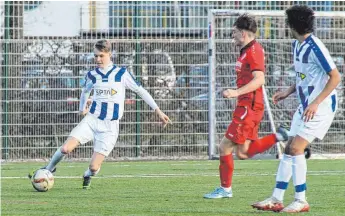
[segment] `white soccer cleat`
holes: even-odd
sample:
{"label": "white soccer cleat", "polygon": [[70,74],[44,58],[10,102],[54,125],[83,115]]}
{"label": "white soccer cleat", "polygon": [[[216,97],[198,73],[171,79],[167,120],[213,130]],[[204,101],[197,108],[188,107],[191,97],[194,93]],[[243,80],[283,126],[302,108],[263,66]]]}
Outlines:
{"label": "white soccer cleat", "polygon": [[283,203],[279,200],[274,197],[269,197],[271,198],[268,198],[263,201],[255,203],[251,205],[252,207],[258,209],[258,210],[267,211],[272,211],[277,212],[281,211],[284,207]]}
{"label": "white soccer cleat", "polygon": [[296,200],[286,207],[279,212],[291,213],[306,212],[308,212],[310,208],[309,204],[305,201],[299,200],[296,199]]}
{"label": "white soccer cleat", "polygon": [[231,198],[233,196],[232,191],[231,189],[229,192],[228,192],[223,189],[225,188],[219,187],[217,188],[212,192],[204,195],[204,198],[210,199],[227,198]]}

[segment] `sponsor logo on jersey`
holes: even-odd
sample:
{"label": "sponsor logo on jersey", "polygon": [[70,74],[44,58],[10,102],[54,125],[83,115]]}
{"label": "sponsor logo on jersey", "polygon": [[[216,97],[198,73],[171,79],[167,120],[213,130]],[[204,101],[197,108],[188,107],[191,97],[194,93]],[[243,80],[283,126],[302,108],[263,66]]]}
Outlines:
{"label": "sponsor logo on jersey", "polygon": [[113,89],[95,89],[96,95],[99,96],[108,96],[108,95],[112,96],[118,93],[117,92],[117,91]]}
{"label": "sponsor logo on jersey", "polygon": [[305,79],[306,75],[300,72],[296,72],[296,76],[302,79],[303,81]]}

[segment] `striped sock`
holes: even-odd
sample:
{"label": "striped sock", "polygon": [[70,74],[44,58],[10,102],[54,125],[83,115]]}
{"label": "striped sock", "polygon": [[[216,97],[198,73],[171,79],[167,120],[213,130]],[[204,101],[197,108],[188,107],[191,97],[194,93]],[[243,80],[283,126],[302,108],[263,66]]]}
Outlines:
{"label": "striped sock", "polygon": [[300,155],[294,156],[292,158],[292,167],[293,181],[295,188],[295,199],[296,199],[304,201],[306,200],[305,191],[306,193],[306,181],[307,165],[306,161],[305,156],[304,154]]}
{"label": "striped sock", "polygon": [[276,186],[273,192],[273,194],[272,196],[281,201],[283,201],[284,197],[284,194],[288,186],[288,182],[289,182],[292,175],[292,157],[288,155],[284,154],[283,157],[280,162],[276,177]]}

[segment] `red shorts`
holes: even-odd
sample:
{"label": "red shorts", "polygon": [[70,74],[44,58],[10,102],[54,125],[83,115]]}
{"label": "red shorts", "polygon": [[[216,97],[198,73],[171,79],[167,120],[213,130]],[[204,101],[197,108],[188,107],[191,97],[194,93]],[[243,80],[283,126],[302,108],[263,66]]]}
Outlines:
{"label": "red shorts", "polygon": [[263,109],[257,110],[252,110],[250,107],[246,106],[237,106],[234,111],[232,121],[230,125],[229,125],[225,134],[225,137],[230,140],[237,144],[244,144],[246,140],[256,140],[258,137],[258,132],[261,120],[262,120],[264,114],[264,110]]}

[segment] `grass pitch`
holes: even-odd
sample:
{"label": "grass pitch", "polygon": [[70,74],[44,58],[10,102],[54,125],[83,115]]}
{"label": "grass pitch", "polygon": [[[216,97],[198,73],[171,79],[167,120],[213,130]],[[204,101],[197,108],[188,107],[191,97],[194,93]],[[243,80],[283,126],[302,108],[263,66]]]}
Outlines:
{"label": "grass pitch", "polygon": [[[249,207],[251,203],[262,200],[270,196],[275,183],[275,174],[279,160],[249,160],[247,161],[235,161],[235,169],[233,181],[233,189],[234,197],[229,199],[206,200],[202,198],[204,194],[209,192],[219,185],[218,168],[218,161],[177,161],[105,162],[98,176],[92,179],[91,190],[82,190],[82,175],[89,163],[65,162],[59,164],[53,189],[47,192],[35,192],[29,180],[25,177],[30,170],[44,166],[44,163],[3,163],[1,173],[1,215],[62,215],[66,216],[73,215],[151,215],[208,215],[277,215],[277,213],[258,211]],[[338,216],[345,216],[345,160],[308,160],[307,197],[311,207],[311,211],[303,215]],[[285,196],[284,205],[289,204],[293,199],[293,185],[291,181]]]}

